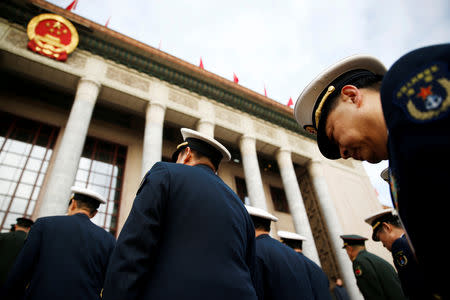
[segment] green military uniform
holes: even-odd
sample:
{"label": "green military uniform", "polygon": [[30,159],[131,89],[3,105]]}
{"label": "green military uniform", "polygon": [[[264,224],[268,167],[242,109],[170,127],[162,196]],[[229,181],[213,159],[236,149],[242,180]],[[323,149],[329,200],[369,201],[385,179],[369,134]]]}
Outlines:
{"label": "green military uniform", "polygon": [[402,290],[400,281],[397,274],[392,266],[388,262],[377,256],[365,250],[361,250],[353,262],[353,268],[358,287],[366,300],[372,299],[376,300],[387,299],[397,300],[406,299]]}
{"label": "green military uniform", "polygon": [[0,233],[0,287],[3,285],[7,278],[9,271],[12,267],[18,254],[22,248],[24,244],[27,234],[26,232],[19,230],[11,232],[5,233]]}
{"label": "green military uniform", "polygon": [[[403,292],[399,278],[393,267],[385,260],[365,250],[364,245],[367,238],[357,235],[340,235],[344,242],[344,250],[347,246],[351,246],[352,256],[349,258],[353,259],[353,268],[359,290],[363,295],[366,300],[401,300],[406,299]],[[358,249],[362,249],[356,254],[354,251],[358,251]],[[352,257],[355,253],[357,257]]]}

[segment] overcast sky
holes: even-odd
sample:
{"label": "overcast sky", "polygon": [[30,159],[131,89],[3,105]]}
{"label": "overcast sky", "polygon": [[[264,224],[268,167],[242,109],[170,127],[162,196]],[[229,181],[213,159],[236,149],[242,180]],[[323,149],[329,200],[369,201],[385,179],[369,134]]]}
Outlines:
{"label": "overcast sky", "polygon": [[[446,0],[360,0],[341,0],[337,1],[313,0],[296,1],[286,0],[271,1],[265,0],[252,1],[238,0],[219,1],[209,0],[153,0],[78,0],[77,8],[73,12],[103,25],[110,19],[108,27],[198,66],[201,57],[206,70],[231,80],[235,72],[240,84],[264,95],[264,84],[269,97],[286,105],[291,96],[294,103],[304,87],[326,67],[345,57],[358,53],[375,55],[389,68],[403,54],[418,47],[450,41],[450,1]],[[388,185],[379,178],[379,173],[389,164],[385,161],[377,165],[364,164],[374,186],[378,191],[382,204],[391,205]],[[73,0],[50,0],[48,1],[65,9]]]}

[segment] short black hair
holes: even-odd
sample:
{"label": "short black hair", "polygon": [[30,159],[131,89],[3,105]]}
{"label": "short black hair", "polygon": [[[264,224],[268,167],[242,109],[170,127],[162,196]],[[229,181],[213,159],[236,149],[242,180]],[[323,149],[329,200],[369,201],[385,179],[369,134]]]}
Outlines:
{"label": "short black hair", "polygon": [[390,224],[396,227],[397,227],[403,228],[403,225],[398,215],[393,215],[392,217],[385,221],[385,222]]}
{"label": "short black hair", "polygon": [[90,197],[83,195],[79,194],[75,194],[74,197],[72,197],[69,203],[69,206],[73,200],[75,200],[80,208],[82,208],[88,210],[91,214],[95,212],[98,208],[100,206],[100,202]]}
{"label": "short black hair", "polygon": [[16,220],[16,224],[21,227],[27,228],[31,228],[31,227],[34,223],[31,219],[25,218],[17,218]]}
{"label": "short black hair", "polygon": [[[205,158],[209,160],[214,166],[215,167],[215,171],[217,172],[219,167],[220,161],[221,160],[215,160],[199,151],[194,149],[190,148],[191,149],[191,153],[195,156],[195,159],[200,159]],[[185,153],[187,146],[186,148],[182,149],[180,153],[184,154],[184,151]]]}
{"label": "short black hair", "polygon": [[[329,96],[328,102],[323,109],[323,114],[327,117],[329,113],[331,113],[336,107],[338,103],[339,96],[343,87],[350,84],[360,89],[364,88],[371,89],[376,91],[380,91],[382,82],[383,76],[379,75],[370,75],[368,76],[363,76],[339,86],[336,86],[336,90]],[[321,95],[320,99],[324,96]]]}
{"label": "short black hair", "polygon": [[255,216],[251,216],[255,229],[258,229],[270,232],[271,220]]}
{"label": "short black hair", "polygon": [[298,249],[302,250],[302,242],[304,241],[299,240],[285,239],[281,238],[282,242],[288,246],[294,249]]}

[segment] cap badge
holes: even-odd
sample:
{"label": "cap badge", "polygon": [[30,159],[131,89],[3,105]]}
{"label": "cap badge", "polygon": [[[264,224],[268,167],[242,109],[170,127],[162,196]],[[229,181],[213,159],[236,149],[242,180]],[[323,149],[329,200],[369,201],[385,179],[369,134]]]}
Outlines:
{"label": "cap badge", "polygon": [[417,123],[423,123],[439,119],[447,115],[450,110],[450,81],[448,72],[445,65],[438,63],[433,63],[420,72],[415,74],[410,78],[394,92],[394,103],[402,108],[405,112],[410,120]]}

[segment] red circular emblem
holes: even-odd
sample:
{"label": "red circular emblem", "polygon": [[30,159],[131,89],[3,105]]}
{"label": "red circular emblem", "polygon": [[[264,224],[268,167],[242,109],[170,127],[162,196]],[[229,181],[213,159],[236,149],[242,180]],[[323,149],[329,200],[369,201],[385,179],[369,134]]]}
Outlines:
{"label": "red circular emblem", "polygon": [[27,32],[29,39],[28,48],[33,51],[57,60],[64,61],[67,59],[67,55],[75,49],[79,40],[77,31],[71,22],[61,16],[53,14],[42,14],[33,18],[29,23],[27,27]]}

